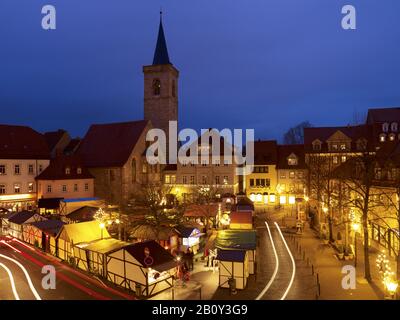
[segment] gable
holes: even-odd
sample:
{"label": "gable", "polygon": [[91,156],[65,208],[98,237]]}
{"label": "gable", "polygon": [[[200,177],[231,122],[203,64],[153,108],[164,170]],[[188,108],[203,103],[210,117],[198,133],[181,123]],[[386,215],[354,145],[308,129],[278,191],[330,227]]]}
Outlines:
{"label": "gable", "polygon": [[333,141],[351,141],[351,138],[350,138],[341,131],[339,130],[337,131],[327,139],[328,142]]}

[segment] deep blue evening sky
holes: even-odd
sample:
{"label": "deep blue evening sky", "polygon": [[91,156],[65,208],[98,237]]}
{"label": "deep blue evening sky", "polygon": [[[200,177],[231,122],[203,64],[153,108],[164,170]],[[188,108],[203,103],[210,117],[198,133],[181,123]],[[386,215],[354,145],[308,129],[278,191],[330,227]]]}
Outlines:
{"label": "deep blue evening sky", "polygon": [[[0,123],[27,124],[40,131],[66,128],[73,135],[83,135],[91,123],[124,121],[143,118],[143,100],[142,65],[151,64],[157,35],[160,5],[164,10],[164,26],[171,60],[180,71],[180,125],[197,129],[210,127],[255,128],[258,138],[280,138],[286,129],[306,119],[316,125],[344,125],[352,121],[354,111],[365,112],[369,107],[400,106],[400,31],[399,22],[400,0],[145,0],[0,0]],[[41,7],[46,4],[54,4],[57,10],[57,31],[44,31],[41,27]],[[353,4],[357,10],[357,31],[346,31],[341,28],[341,7],[346,4]]]}

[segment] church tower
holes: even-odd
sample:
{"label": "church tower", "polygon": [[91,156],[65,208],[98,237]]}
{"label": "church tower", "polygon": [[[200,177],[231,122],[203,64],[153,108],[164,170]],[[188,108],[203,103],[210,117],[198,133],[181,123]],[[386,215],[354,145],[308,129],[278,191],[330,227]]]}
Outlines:
{"label": "church tower", "polygon": [[152,65],[143,67],[144,79],[144,119],[151,121],[154,128],[158,128],[164,130],[168,142],[169,121],[178,121],[178,82],[179,72],[170,61],[162,22],[162,13],[160,13],[160,22],[157,42]]}

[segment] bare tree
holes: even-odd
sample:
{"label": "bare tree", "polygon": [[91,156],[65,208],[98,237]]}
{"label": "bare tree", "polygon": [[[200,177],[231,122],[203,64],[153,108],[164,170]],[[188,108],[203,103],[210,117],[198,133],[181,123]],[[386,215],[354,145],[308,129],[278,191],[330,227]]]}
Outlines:
{"label": "bare tree", "polygon": [[285,133],[283,138],[284,142],[284,144],[303,144],[304,142],[304,128],[312,127],[312,126],[309,121],[305,121],[291,128]]}
{"label": "bare tree", "polygon": [[145,184],[141,188],[131,201],[131,205],[127,213],[132,215],[137,215],[137,219],[134,223],[135,226],[144,225],[149,226],[153,229],[158,241],[161,232],[164,227],[176,227],[182,224],[184,213],[187,207],[188,203],[182,202],[178,202],[176,198],[171,193],[171,187],[163,186],[161,183]]}
{"label": "bare tree", "polygon": [[345,164],[341,165],[336,172],[337,176],[342,179],[343,182],[350,192],[351,196],[347,204],[348,207],[357,210],[361,215],[361,220],[363,228],[364,256],[364,277],[369,281],[371,281],[371,276],[369,254],[369,238],[368,225],[369,219],[375,207],[382,205],[380,201],[381,192],[376,192],[373,187],[374,183],[377,164],[377,159],[375,153],[368,150],[365,145],[362,152],[348,160]]}

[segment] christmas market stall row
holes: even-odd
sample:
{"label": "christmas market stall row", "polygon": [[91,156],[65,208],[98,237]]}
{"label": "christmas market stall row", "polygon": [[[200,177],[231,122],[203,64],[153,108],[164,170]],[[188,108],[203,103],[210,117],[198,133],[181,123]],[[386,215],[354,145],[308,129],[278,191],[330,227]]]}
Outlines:
{"label": "christmas market stall row", "polygon": [[128,290],[135,292],[137,296],[145,298],[153,296],[172,287],[177,265],[175,258],[163,247],[153,240],[136,243],[129,243],[112,238],[103,224],[98,221],[93,221],[70,224],[66,224],[58,220],[50,220],[31,212],[19,212],[2,219],[3,235],[7,235],[33,245],[85,271],[98,276]]}

